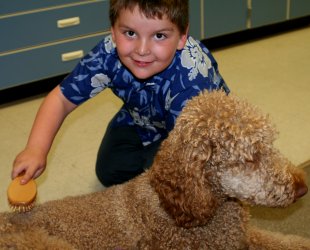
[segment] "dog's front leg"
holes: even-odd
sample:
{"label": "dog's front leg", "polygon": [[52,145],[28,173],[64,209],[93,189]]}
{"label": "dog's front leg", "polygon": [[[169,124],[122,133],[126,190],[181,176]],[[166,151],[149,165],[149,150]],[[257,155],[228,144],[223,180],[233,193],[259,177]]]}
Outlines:
{"label": "dog's front leg", "polygon": [[276,232],[267,231],[253,227],[249,227],[247,231],[247,235],[249,247],[248,250],[310,250],[310,239],[301,237],[296,235],[287,235]]}

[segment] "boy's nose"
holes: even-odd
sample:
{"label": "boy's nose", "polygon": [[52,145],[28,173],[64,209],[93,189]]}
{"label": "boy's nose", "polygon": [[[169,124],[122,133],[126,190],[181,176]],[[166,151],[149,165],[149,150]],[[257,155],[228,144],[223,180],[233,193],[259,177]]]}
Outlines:
{"label": "boy's nose", "polygon": [[143,40],[142,40],[137,44],[136,53],[140,55],[140,56],[144,56],[150,54],[150,51],[149,46],[147,41]]}

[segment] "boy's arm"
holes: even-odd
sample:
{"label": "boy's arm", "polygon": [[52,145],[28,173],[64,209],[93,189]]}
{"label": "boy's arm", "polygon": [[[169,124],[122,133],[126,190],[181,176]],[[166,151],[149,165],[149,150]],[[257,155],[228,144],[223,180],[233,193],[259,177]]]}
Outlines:
{"label": "boy's arm", "polygon": [[24,177],[21,181],[22,184],[26,183],[32,178],[38,177],[45,169],[47,156],[53,141],[61,125],[68,114],[76,108],[76,105],[67,100],[62,93],[59,86],[57,86],[50,92],[41,105],[37,114],[25,149],[19,154],[17,156],[13,164],[12,177],[13,179],[24,171]]}

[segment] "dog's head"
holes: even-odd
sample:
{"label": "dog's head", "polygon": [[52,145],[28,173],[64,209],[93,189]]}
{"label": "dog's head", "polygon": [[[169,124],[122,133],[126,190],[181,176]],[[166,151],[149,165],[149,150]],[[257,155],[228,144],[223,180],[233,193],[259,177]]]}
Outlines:
{"label": "dog's head", "polygon": [[178,225],[188,227],[205,224],[217,208],[230,197],[252,204],[258,204],[272,207],[289,205],[307,192],[302,171],[296,168],[273,147],[276,133],[267,116],[263,115],[258,109],[246,102],[232,95],[228,96],[221,92],[214,92],[210,93],[206,91],[189,101],[178,118],[174,129],[163,143],[154,161],[151,171],[151,183],[159,195],[162,205],[176,221]]}

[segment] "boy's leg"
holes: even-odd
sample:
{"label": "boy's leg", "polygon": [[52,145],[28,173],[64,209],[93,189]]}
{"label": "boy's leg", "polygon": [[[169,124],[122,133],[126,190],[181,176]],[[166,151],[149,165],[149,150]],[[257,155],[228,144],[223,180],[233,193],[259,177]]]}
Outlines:
{"label": "boy's leg", "polygon": [[143,171],[151,166],[154,157],[159,147],[160,143],[159,141],[146,147],[143,146],[139,137],[133,127],[121,127],[113,128],[109,125],[101,143],[97,156],[96,171],[97,176],[101,183],[106,186],[110,186],[115,184],[119,184],[129,180],[142,173]]}

